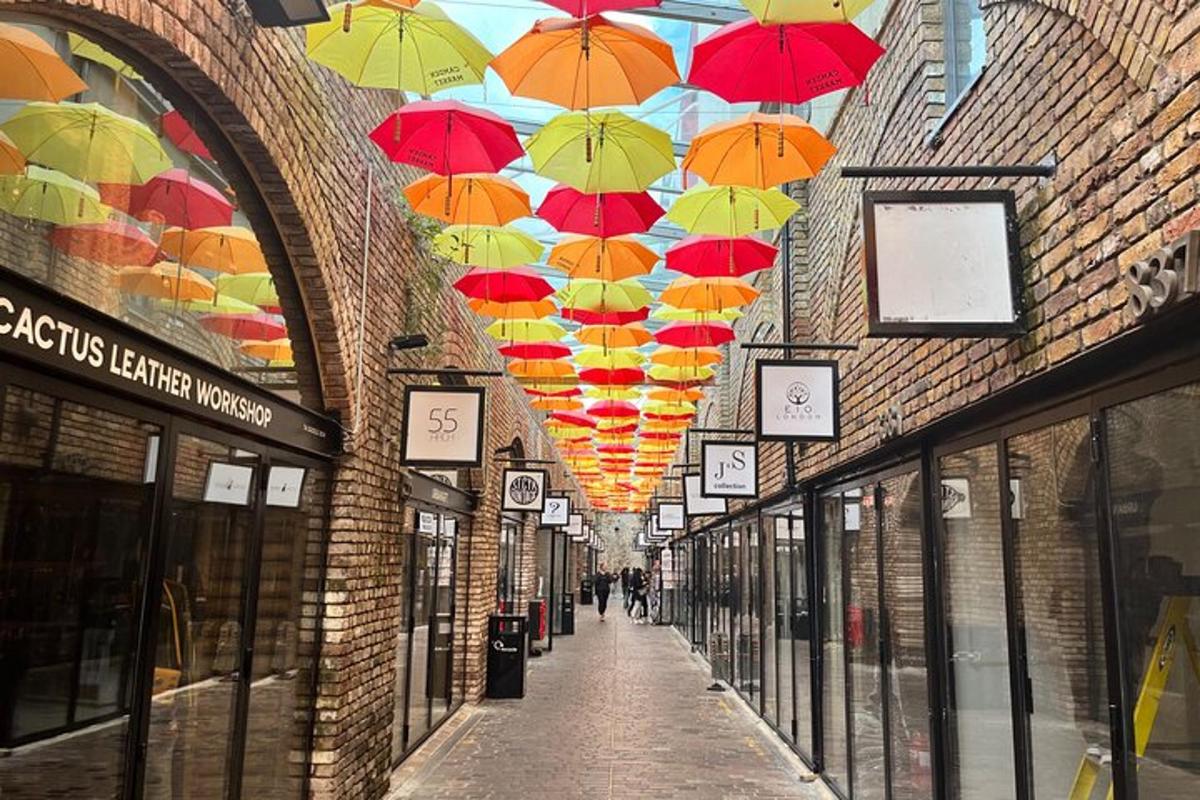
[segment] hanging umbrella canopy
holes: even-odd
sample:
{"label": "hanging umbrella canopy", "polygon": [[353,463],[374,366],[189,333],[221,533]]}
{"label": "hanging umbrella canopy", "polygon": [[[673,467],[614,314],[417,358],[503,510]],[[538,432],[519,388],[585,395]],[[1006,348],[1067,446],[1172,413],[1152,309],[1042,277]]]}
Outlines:
{"label": "hanging umbrella canopy", "polygon": [[18,217],[61,225],[70,225],[101,222],[109,217],[111,209],[102,203],[100,196],[94,188],[61,172],[30,164],[22,174],[0,175],[0,210]]}
{"label": "hanging umbrella canopy", "polygon": [[172,162],[153,131],[142,122],[119,114],[97,103],[82,104],[64,101],[55,103],[43,102],[28,103],[7,120],[0,128],[29,160],[87,182],[115,182],[140,185],[172,167]]}
{"label": "hanging umbrella canopy", "polygon": [[525,141],[525,147],[537,173],[587,193],[644,191],[656,180],[676,168],[672,141],[667,133],[618,111],[602,111],[593,113],[569,112],[558,115]]}
{"label": "hanging umbrella canopy", "polygon": [[640,414],[638,407],[632,403],[619,400],[606,400],[591,405],[587,412],[594,417],[619,419],[624,420],[639,418]]}
{"label": "hanging umbrella canopy", "polygon": [[563,397],[537,397],[530,401],[530,406],[536,410],[545,411],[576,411],[582,409],[584,404],[580,401],[576,399]]}
{"label": "hanging umbrella canopy", "polygon": [[189,229],[228,226],[232,224],[233,206],[220,190],[190,174],[187,170],[177,168],[168,170],[152,178],[143,185],[115,184],[100,184],[100,195],[103,200],[139,219]]}
{"label": "hanging umbrella canopy", "polygon": [[744,312],[738,309],[725,309],[719,312],[713,311],[705,312],[692,309],[681,309],[665,304],[661,304],[653,311],[652,318],[666,322],[689,322],[693,323],[714,322],[732,322],[744,316]]}
{"label": "hanging umbrella canopy", "polygon": [[104,222],[57,226],[48,238],[54,248],[64,254],[111,266],[149,266],[157,262],[159,247],[137,226],[114,220],[108,220]]}
{"label": "hanging umbrella canopy", "polygon": [[566,382],[560,383],[540,383],[529,381],[522,381],[522,387],[527,394],[543,397],[578,397],[581,393],[580,389]]}
{"label": "hanging umbrella canopy", "polygon": [[[245,273],[235,275],[231,274],[219,276],[216,280],[216,289],[219,294],[246,302],[263,309],[279,309],[282,305],[272,276],[268,273]],[[250,338],[281,338],[279,337],[246,337]]]}
{"label": "hanging umbrella canopy", "polygon": [[667,403],[690,402],[696,402],[702,400],[704,396],[703,390],[695,389],[678,390],[665,388],[658,388],[650,390],[647,394],[647,399],[654,401],[658,401]]}
{"label": "hanging umbrella canopy", "polygon": [[498,303],[509,303],[523,301],[538,301],[554,293],[554,288],[529,267],[517,267],[512,269],[502,270],[472,269],[454,283],[454,287],[467,297]]}
{"label": "hanging umbrella canopy", "polygon": [[760,295],[759,291],[742,279],[733,277],[709,278],[696,278],[685,276],[674,280],[660,295],[661,301],[676,307],[701,311],[719,311],[726,308],[743,306],[751,303]]}
{"label": "hanging umbrella canopy", "polygon": [[0,99],[9,100],[56,102],[87,90],[88,86],[62,59],[51,45],[31,30],[0,22],[0,62],[6,66],[0,74]]}
{"label": "hanging umbrella canopy", "polygon": [[99,45],[74,32],[68,32],[68,47],[72,54],[108,68],[118,75],[131,80],[143,81],[144,77],[128,64]]}
{"label": "hanging umbrella canopy", "polygon": [[506,357],[520,359],[555,359],[568,357],[573,353],[570,347],[546,340],[545,342],[514,343],[498,347],[500,354]]}
{"label": "hanging umbrella canopy", "polygon": [[564,309],[593,311],[601,313],[620,312],[631,312],[648,306],[655,299],[635,278],[616,282],[589,280],[570,281],[558,294]]}
{"label": "hanging umbrella canopy", "polygon": [[[648,375],[651,380],[659,382],[689,384],[709,380],[715,376],[715,371],[709,366],[692,365],[688,366],[671,366],[660,364],[655,364],[650,368]],[[646,409],[649,413],[655,406],[647,405]]]}
{"label": "hanging umbrella canopy", "polygon": [[659,343],[681,347],[698,347],[717,346],[732,341],[735,337],[732,327],[728,324],[716,322],[673,322],[664,326],[655,333],[654,337]]}
{"label": "hanging umbrella canopy", "polygon": [[824,22],[764,25],[751,18],[723,25],[695,46],[687,82],[713,93],[731,103],[750,101],[799,104],[836,90],[861,84],[872,66],[885,50],[852,24]]}
{"label": "hanging umbrella canopy", "polygon": [[539,380],[556,379],[575,375],[574,367],[570,363],[560,360],[539,360],[518,360],[511,362],[508,366],[508,372],[518,377]]}
{"label": "hanging umbrella canopy", "polygon": [[655,252],[631,237],[600,238],[591,236],[568,236],[551,249],[547,262],[549,266],[565,271],[570,278],[612,281],[618,281],[650,273],[659,259]]}
{"label": "hanging umbrella canopy", "polygon": [[495,173],[524,154],[511,124],[491,112],[474,108],[455,100],[437,101],[423,100],[407,104],[392,114],[370,134],[370,138],[382,149],[391,161],[408,164],[442,175],[460,175],[468,173]]}
{"label": "hanging umbrella canopy", "polygon": [[845,22],[851,20],[872,4],[876,0],[741,0],[742,4],[756,19],[765,24],[773,24],[807,22]]}
{"label": "hanging umbrella canopy", "polygon": [[638,430],[637,417],[631,418],[609,418],[600,420],[599,433],[603,435],[623,436],[637,433]]}
{"label": "hanging umbrella canopy", "polygon": [[589,386],[584,392],[585,396],[595,399],[610,400],[637,400],[641,395],[641,391],[633,387],[601,386]]}
{"label": "hanging umbrella canopy", "polygon": [[492,61],[491,65],[513,95],[541,100],[570,109],[584,109],[600,106],[637,105],[663,89],[678,82],[680,78],[671,45],[649,29],[629,23],[613,21],[597,14],[581,18],[550,18],[537,21],[532,28]]}
{"label": "hanging umbrella canopy", "polygon": [[276,316],[259,312],[252,314],[218,314],[201,317],[199,323],[205,330],[236,340],[262,340],[271,341],[287,337],[286,325]]}
{"label": "hanging umbrella canopy", "polygon": [[575,363],[583,367],[599,367],[609,369],[614,369],[639,366],[645,362],[646,357],[637,351],[630,349],[616,349],[586,348],[574,356]]}
{"label": "hanging umbrella canopy", "polygon": [[160,262],[150,267],[126,267],[119,270],[116,277],[117,286],[124,293],[153,298],[204,301],[212,300],[215,295],[215,289],[212,283],[198,273],[169,262]]}
{"label": "hanging umbrella canopy", "polygon": [[630,444],[607,443],[598,445],[596,449],[599,453],[616,454],[632,454],[636,452],[637,448]]}
{"label": "hanging umbrella canopy", "polygon": [[630,385],[643,383],[645,377],[643,370],[634,368],[610,369],[596,368],[580,370],[579,377],[581,382],[600,385]]}
{"label": "hanging umbrella canopy", "polygon": [[643,410],[647,415],[668,416],[692,415],[696,412],[697,408],[693,403],[689,402],[667,403],[655,401],[648,403],[644,406]]}
{"label": "hanging umbrella canopy", "polygon": [[0,132],[0,175],[16,175],[22,173],[26,166],[26,161],[24,156],[13,142],[4,133]]}
{"label": "hanging umbrella canopy", "polygon": [[694,138],[682,163],[683,169],[700,176],[711,185],[742,185],[764,189],[792,181],[813,178],[836,152],[836,148],[812,126],[798,116],[787,114],[771,115],[752,111],[740,119],[712,124]]}
{"label": "hanging umbrella canopy", "polygon": [[641,324],[632,323],[623,325],[591,325],[580,328],[575,335],[577,340],[584,344],[598,347],[613,348],[638,347],[652,341],[653,337]]}
{"label": "hanging umbrella canopy", "polygon": [[192,229],[170,228],[163,233],[161,243],[163,252],[189,267],[200,268],[228,274],[267,273],[268,266],[256,236],[249,228],[230,226]]}
{"label": "hanging umbrella canopy", "polygon": [[496,269],[504,269],[538,261],[544,249],[542,245],[530,236],[514,228],[506,227],[452,225],[447,227],[433,239],[435,253],[461,264]]}
{"label": "hanging umbrella canopy", "polygon": [[270,361],[283,361],[290,362],[294,359],[291,339],[284,338],[273,340],[251,340],[245,341],[239,345],[239,350],[246,355]]}
{"label": "hanging umbrella canopy", "polygon": [[777,189],[762,190],[749,187],[718,186],[714,187],[695,187],[683,193],[672,205],[666,216],[690,233],[734,237],[780,227],[800,208],[797,203]]}
{"label": "hanging umbrella canopy", "polygon": [[567,331],[555,322],[547,320],[514,320],[498,319],[485,329],[485,334],[496,340],[512,343],[527,342],[559,341],[567,335]]}
{"label": "hanging umbrella canopy", "polygon": [[469,32],[448,18],[442,9],[431,2],[414,3],[409,0],[359,0],[329,6],[330,20],[306,25],[306,51],[309,58],[337,72],[354,84],[363,87],[412,91],[424,95],[452,87],[482,83],[485,70],[493,55]]}
{"label": "hanging umbrella canopy", "polygon": [[588,194],[566,185],[559,185],[548,192],[536,214],[559,231],[601,237],[608,237],[647,232],[656,221],[664,215],[664,209],[646,192],[615,192]]}
{"label": "hanging umbrella canopy", "polygon": [[529,195],[512,180],[497,175],[481,174],[465,174],[452,178],[431,174],[415,180],[404,188],[403,192],[411,207],[418,213],[452,224],[500,226],[532,214]]}
{"label": "hanging umbrella canopy", "polygon": [[639,436],[642,440],[651,441],[659,441],[678,442],[682,437],[681,432],[656,432],[652,431],[643,433]]}
{"label": "hanging umbrella canopy", "polygon": [[596,421],[590,415],[585,413],[563,412],[557,412],[550,415],[551,419],[565,424],[578,426],[593,429],[596,427]]}
{"label": "hanging umbrella canopy", "polygon": [[667,268],[694,277],[739,277],[773,266],[779,249],[767,242],[750,236],[734,237],[700,235],[687,237],[668,248],[665,255]]}
{"label": "hanging umbrella canopy", "polygon": [[528,301],[498,302],[475,298],[468,299],[468,305],[477,315],[509,320],[538,320],[556,313],[558,309],[552,301],[547,299]]}
{"label": "hanging umbrella canopy", "polygon": [[579,308],[563,308],[561,312],[564,319],[576,322],[584,326],[620,326],[643,321],[649,317],[649,306],[629,311],[610,311],[604,312]]}
{"label": "hanging umbrella canopy", "polygon": [[653,363],[673,367],[705,366],[719,363],[725,359],[719,349],[711,347],[679,348],[663,345],[651,354],[650,359]]}
{"label": "hanging umbrella canopy", "polygon": [[179,110],[171,110],[161,115],[159,119],[159,128],[162,134],[178,149],[185,153],[210,161],[214,160],[212,154],[191,125]]}
{"label": "hanging umbrella canopy", "polygon": [[258,307],[235,298],[222,296],[218,294],[210,300],[188,300],[182,301],[164,300],[163,305],[172,310],[182,310],[196,313],[212,315],[244,315],[251,316],[263,313]]}

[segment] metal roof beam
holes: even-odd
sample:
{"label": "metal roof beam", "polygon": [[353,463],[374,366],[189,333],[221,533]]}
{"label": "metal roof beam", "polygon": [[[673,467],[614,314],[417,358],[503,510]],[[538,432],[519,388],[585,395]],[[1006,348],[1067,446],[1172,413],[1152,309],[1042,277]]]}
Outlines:
{"label": "metal roof beam", "polygon": [[629,12],[648,16],[659,17],[694,22],[720,25],[745,19],[749,15],[744,7],[739,5],[723,7],[704,2],[697,2],[693,0],[664,0],[659,6],[633,10]]}

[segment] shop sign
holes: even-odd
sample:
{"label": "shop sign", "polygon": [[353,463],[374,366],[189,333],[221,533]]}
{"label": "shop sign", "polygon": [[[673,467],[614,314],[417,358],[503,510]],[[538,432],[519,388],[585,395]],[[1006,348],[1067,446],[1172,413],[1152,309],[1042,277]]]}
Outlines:
{"label": "shop sign", "polygon": [[705,498],[755,498],[758,494],[757,443],[751,442],[706,441],[701,444],[701,496]]}
{"label": "shop sign", "polygon": [[402,465],[416,467],[478,467],[482,465],[483,432],[483,412],[486,390],[482,387],[456,386],[406,386],[402,438]]}
{"label": "shop sign", "polygon": [[688,517],[723,515],[727,513],[727,500],[723,497],[706,497],[702,494],[701,477],[699,473],[683,475],[685,512]]}
{"label": "shop sign", "polygon": [[567,535],[573,539],[582,535],[583,529],[583,518],[582,514],[572,513],[569,514],[568,523],[566,530]]}
{"label": "shop sign", "polygon": [[273,466],[269,468],[266,502],[266,506],[297,509],[301,503],[303,486],[307,471],[303,468],[286,466]]}
{"label": "shop sign", "polygon": [[756,417],[757,437],[760,441],[786,441],[801,442],[834,441],[840,437],[839,364],[831,360],[759,360],[756,367],[757,413]]}
{"label": "shop sign", "polygon": [[436,534],[437,530],[437,524],[435,514],[428,512],[418,512],[418,532],[425,534]]}
{"label": "shop sign", "polygon": [[657,527],[659,531],[669,531],[684,530],[686,526],[683,502],[660,502],[657,511]]}
{"label": "shop sign", "polygon": [[520,512],[531,511],[541,513],[545,510],[546,492],[549,481],[549,474],[545,470],[504,469],[503,482],[502,511]]}
{"label": "shop sign", "polygon": [[943,519],[971,519],[971,506],[970,483],[967,478],[949,478],[941,480],[941,507]]}
{"label": "shop sign", "polygon": [[1130,265],[1124,277],[1128,297],[1127,306],[1135,321],[1141,322],[1187,298],[1200,292],[1200,229],[1179,237],[1172,245],[1162,248],[1143,260]]}
{"label": "shop sign", "polygon": [[551,495],[546,498],[545,507],[541,515],[540,525],[544,527],[564,527],[569,524],[570,512],[570,500],[567,496]]}
{"label": "shop sign", "polygon": [[869,335],[914,337],[993,336],[1015,336],[1025,332],[1021,319],[1022,274],[1015,197],[1010,190],[991,191],[865,191],[863,197],[863,214]]}
{"label": "shop sign", "polygon": [[250,466],[217,462],[211,462],[208,467],[203,498],[203,502],[245,507],[249,504],[255,470]]}
{"label": "shop sign", "polygon": [[334,421],[311,412],[233,376],[210,367],[197,358],[67,298],[62,297],[0,269],[0,355],[12,355],[86,381],[222,425],[324,455],[333,455],[340,451],[340,430]]}
{"label": "shop sign", "polygon": [[458,470],[427,470],[420,470],[420,473],[439,482],[455,488],[458,487]]}

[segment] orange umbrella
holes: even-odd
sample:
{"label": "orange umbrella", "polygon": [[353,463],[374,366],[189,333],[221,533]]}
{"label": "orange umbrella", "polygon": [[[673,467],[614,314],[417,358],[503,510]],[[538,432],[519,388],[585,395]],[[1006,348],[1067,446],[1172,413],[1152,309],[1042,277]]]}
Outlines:
{"label": "orange umbrella", "polygon": [[713,124],[704,130],[692,140],[682,165],[685,170],[700,176],[711,185],[741,185],[765,189],[792,181],[813,178],[836,152],[836,148],[813,127],[798,116],[787,114],[772,115],[753,112],[735,120]]}
{"label": "orange umbrella", "polygon": [[646,395],[649,400],[667,403],[695,402],[703,399],[704,395],[702,390],[693,388],[680,390],[676,389],[660,388],[650,390]]}
{"label": "orange umbrella", "polygon": [[573,110],[616,105],[635,105],[680,80],[671,45],[648,29],[627,23],[611,21],[599,14],[580,19],[550,18],[537,21],[531,30],[491,61],[491,65],[514,95],[542,100]]}
{"label": "orange umbrella", "polygon": [[649,274],[659,259],[655,252],[631,237],[627,236],[604,238],[589,236],[567,236],[550,251],[548,265],[566,272],[570,278],[618,281],[628,278]]}
{"label": "orange umbrella", "polygon": [[555,313],[558,309],[550,299],[543,299],[534,301],[500,302],[490,301],[479,298],[471,298],[467,301],[471,309],[481,316],[488,316],[506,320],[534,320],[543,318]]}
{"label": "orange umbrella", "polygon": [[6,65],[0,76],[0,99],[55,102],[87,90],[88,86],[62,59],[50,44],[30,30],[9,24],[0,23],[0,62]]}
{"label": "orange umbrella", "polygon": [[536,397],[531,401],[531,405],[534,409],[544,411],[576,411],[580,410],[585,406],[582,402],[574,398],[558,397]]}
{"label": "orange umbrella", "polygon": [[637,323],[630,323],[623,325],[593,325],[580,328],[576,333],[576,337],[581,343],[594,346],[610,348],[638,347],[651,341],[653,337],[643,326]]}
{"label": "orange umbrella", "polygon": [[178,227],[170,228],[163,233],[161,244],[162,251],[189,267],[201,268],[228,274],[267,273],[269,269],[259,243],[253,232],[246,228],[233,226],[218,226],[186,230]]}
{"label": "orange umbrella", "polygon": [[452,224],[501,226],[519,218],[531,215],[532,211],[528,194],[510,179],[490,174],[466,174],[454,176],[453,180],[446,176],[429,174],[412,182],[404,188],[403,193],[414,210],[418,213]]}
{"label": "orange umbrella", "polygon": [[0,175],[18,175],[24,171],[26,164],[24,156],[8,136],[0,131]]}
{"label": "orange umbrella", "polygon": [[574,367],[566,361],[547,359],[519,359],[511,362],[508,366],[508,371],[517,377],[541,380],[550,379],[556,379],[575,375]]}
{"label": "orange umbrella", "polygon": [[723,359],[722,353],[716,347],[679,348],[667,345],[662,345],[651,354],[650,358],[653,363],[673,367],[702,366],[720,363]]}
{"label": "orange umbrella", "polygon": [[179,300],[201,300],[208,301],[214,299],[216,293],[215,286],[198,273],[187,269],[178,264],[167,262],[161,262],[151,267],[123,267],[117,274],[117,284],[121,291],[131,294],[162,299]]}
{"label": "orange umbrella", "polygon": [[294,356],[290,338],[267,341],[253,340],[243,342],[239,346],[239,350],[245,354],[253,357],[271,361],[292,361]]}
{"label": "orange umbrella", "polygon": [[749,304],[759,297],[760,292],[740,278],[727,277],[715,278],[694,278],[685,276],[677,279],[663,291],[660,297],[661,302],[675,307],[703,311],[717,311]]}

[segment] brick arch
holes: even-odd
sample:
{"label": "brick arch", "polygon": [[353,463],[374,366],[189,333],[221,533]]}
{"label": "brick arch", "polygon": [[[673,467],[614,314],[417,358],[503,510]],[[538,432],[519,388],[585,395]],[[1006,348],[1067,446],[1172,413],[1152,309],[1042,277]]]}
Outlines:
{"label": "brick arch", "polygon": [[178,107],[177,97],[185,99],[184,109],[201,115],[193,123],[218,158],[218,162],[240,190],[238,198],[243,211],[255,222],[272,267],[287,262],[291,270],[275,276],[296,355],[302,395],[307,404],[349,416],[353,381],[352,342],[342,340],[356,311],[340,301],[326,266],[346,257],[329,227],[326,197],[295,190],[304,181],[297,167],[310,165],[311,156],[288,156],[288,143],[297,152],[295,132],[280,120],[268,120],[259,98],[241,84],[248,71],[228,62],[251,55],[258,37],[278,35],[258,30],[244,7],[236,18],[217,5],[222,20],[240,22],[224,41],[217,33],[218,21],[195,7],[185,19],[173,16],[174,6],[162,0],[141,4],[141,14],[122,0],[86,0],[69,3],[59,0],[0,0],[0,11],[14,12],[31,21],[75,27],[130,59],[155,87]]}

